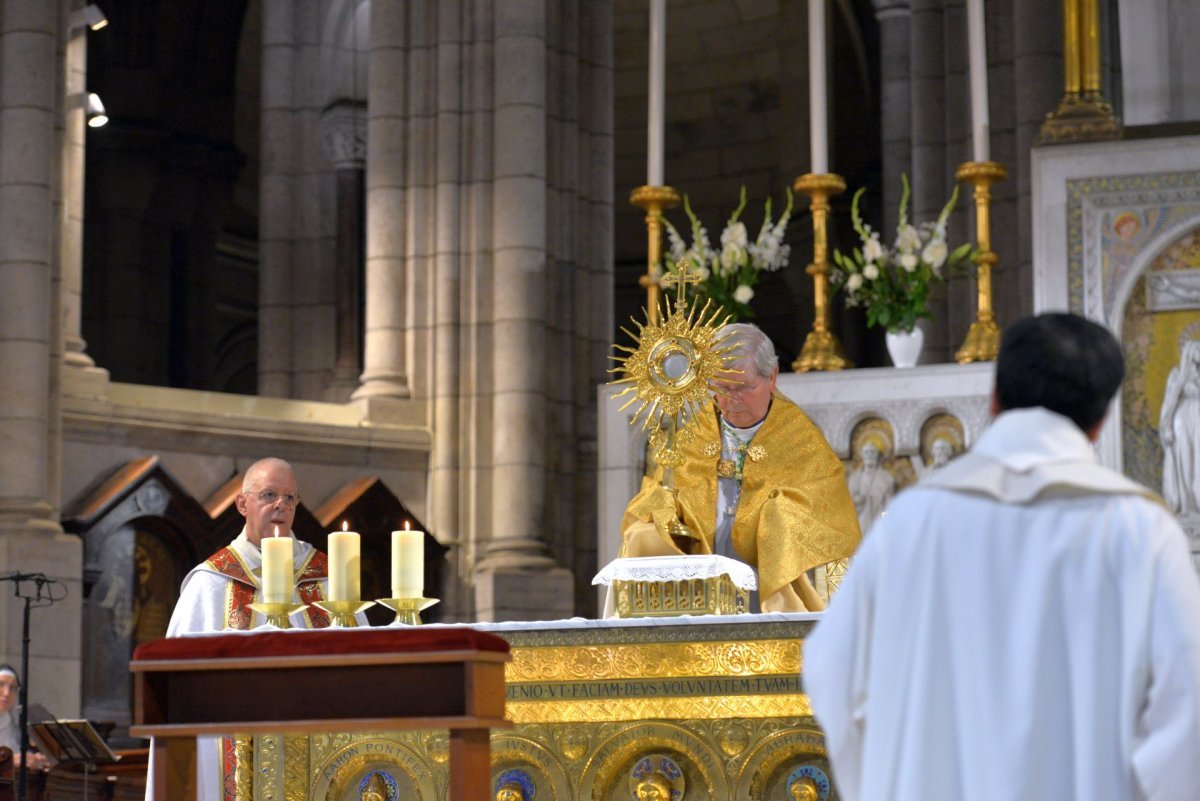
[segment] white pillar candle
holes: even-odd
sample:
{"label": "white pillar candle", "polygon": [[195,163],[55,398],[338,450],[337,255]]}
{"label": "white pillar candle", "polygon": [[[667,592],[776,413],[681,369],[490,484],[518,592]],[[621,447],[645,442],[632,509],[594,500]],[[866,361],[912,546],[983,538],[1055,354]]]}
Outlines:
{"label": "white pillar candle", "polygon": [[361,590],[360,585],[360,535],[356,532],[343,530],[329,534],[328,544],[329,601],[360,601]]}
{"label": "white pillar candle", "polygon": [[262,557],[262,580],[263,600],[267,603],[288,603],[292,601],[293,579],[293,539],[289,536],[279,536],[277,528],[274,536],[264,538],[260,541]]}
{"label": "white pillar candle", "polygon": [[647,186],[664,186],[665,87],[666,10],[664,0],[650,0],[650,11],[648,114]]}
{"label": "white pillar candle", "polygon": [[811,172],[815,174],[826,174],[829,168],[828,151],[828,120],[825,18],[825,0],[809,0],[809,32],[810,116],[810,150]]}
{"label": "white pillar candle", "polygon": [[392,598],[417,598],[423,596],[423,542],[424,532],[410,530],[406,521],[404,530],[392,531],[391,574]]}
{"label": "white pillar candle", "polygon": [[967,0],[967,18],[971,109],[972,125],[973,161],[978,162],[990,161],[990,131],[987,80],[987,62],[984,7],[983,0]]}

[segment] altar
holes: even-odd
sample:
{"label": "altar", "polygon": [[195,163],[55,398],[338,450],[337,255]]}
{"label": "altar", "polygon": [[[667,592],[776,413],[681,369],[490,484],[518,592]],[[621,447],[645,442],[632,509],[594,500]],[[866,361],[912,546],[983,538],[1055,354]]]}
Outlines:
{"label": "altar", "polygon": [[[506,665],[505,715],[515,726],[491,733],[491,793],[507,785],[506,801],[577,801],[639,798],[638,779],[654,769],[672,779],[672,801],[791,798],[788,788],[800,778],[810,778],[823,801],[837,797],[830,784],[822,734],[813,719],[801,682],[801,644],[817,617],[811,613],[610,620],[575,620],[526,623],[476,624],[473,628],[497,634],[510,644],[512,661]],[[449,776],[449,738],[446,729],[430,730],[253,736],[253,769],[238,786],[238,800],[351,801],[374,797],[360,779],[377,774],[387,789],[387,799],[445,799]]]}

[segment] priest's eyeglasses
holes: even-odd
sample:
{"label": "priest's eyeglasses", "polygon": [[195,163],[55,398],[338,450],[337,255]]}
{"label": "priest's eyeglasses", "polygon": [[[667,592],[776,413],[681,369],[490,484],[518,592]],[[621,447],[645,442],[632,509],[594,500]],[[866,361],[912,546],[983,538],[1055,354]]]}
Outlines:
{"label": "priest's eyeglasses", "polygon": [[298,494],[289,492],[282,494],[270,489],[267,489],[252,493],[262,503],[269,506],[274,504],[281,500],[288,508],[294,508],[298,505],[300,498]]}

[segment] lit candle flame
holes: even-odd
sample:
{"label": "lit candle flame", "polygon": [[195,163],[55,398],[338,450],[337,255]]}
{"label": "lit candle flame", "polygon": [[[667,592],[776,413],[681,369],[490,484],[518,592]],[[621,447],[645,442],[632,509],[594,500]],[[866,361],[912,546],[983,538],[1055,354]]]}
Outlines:
{"label": "lit candle flame", "polygon": [[348,521],[344,520],[343,519],[342,531],[344,532],[348,531]]}
{"label": "lit candle flame", "polygon": [[409,521],[406,520],[404,524],[405,529],[406,531],[411,530]]}
{"label": "lit candle flame", "polygon": [[279,528],[277,524],[274,528],[274,531],[273,536],[275,537],[279,537]]}

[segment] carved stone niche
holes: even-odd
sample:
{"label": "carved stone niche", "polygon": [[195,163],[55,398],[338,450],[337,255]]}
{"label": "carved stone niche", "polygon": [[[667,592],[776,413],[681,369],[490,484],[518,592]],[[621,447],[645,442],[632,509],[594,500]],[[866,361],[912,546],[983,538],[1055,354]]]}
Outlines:
{"label": "carved stone niche", "polygon": [[[364,477],[345,485],[316,509],[315,514],[321,534],[308,541],[325,551],[326,532],[340,530],[344,521],[350,530],[361,533],[361,591],[364,601],[391,597],[391,531],[403,529],[406,523],[414,530],[424,531],[424,590],[426,597],[442,598],[447,549],[429,533],[427,528],[378,477]],[[372,625],[388,625],[395,619],[394,613],[379,605],[369,608],[366,615]],[[443,604],[436,604],[420,614],[425,622],[438,622],[442,620]]]}
{"label": "carved stone niche", "polygon": [[178,595],[178,588],[188,570],[219,547],[218,536],[207,513],[161,465],[155,456],[131,460],[86,489],[64,509],[63,528],[83,539],[83,714],[89,719],[116,723],[109,741],[115,748],[141,746],[142,742],[128,736],[131,702],[128,663],[137,644],[163,637]]}

